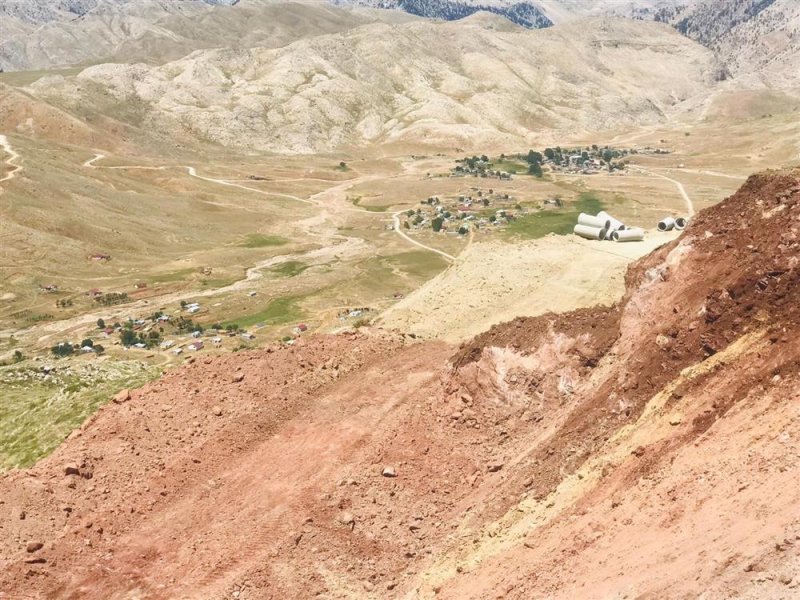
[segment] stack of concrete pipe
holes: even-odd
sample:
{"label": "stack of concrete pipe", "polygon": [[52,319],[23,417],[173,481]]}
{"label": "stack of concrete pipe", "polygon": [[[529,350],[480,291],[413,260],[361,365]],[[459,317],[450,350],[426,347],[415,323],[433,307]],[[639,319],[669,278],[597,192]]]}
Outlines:
{"label": "stack of concrete pipe", "polygon": [[578,218],[578,223],[574,228],[574,234],[586,239],[595,240],[611,240],[620,242],[635,241],[642,241],[644,238],[644,230],[637,228],[629,228],[623,223],[611,215],[604,211],[600,211],[597,215],[591,215],[581,212]]}
{"label": "stack of concrete pipe", "polygon": [[679,231],[684,230],[688,223],[688,221],[686,218],[680,217],[667,217],[658,222],[657,229],[662,232],[670,231],[674,229]]}

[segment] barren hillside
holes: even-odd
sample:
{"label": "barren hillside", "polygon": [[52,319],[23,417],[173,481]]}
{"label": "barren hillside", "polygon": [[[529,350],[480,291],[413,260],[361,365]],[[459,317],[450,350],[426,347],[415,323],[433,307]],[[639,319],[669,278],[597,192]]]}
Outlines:
{"label": "barren hillside", "polygon": [[336,32],[381,19],[398,20],[397,15],[357,13],[318,3],[277,3],[253,0],[237,3],[194,0],[164,2],[156,0],[92,0],[54,3],[37,0],[18,0],[0,5],[0,70],[11,71],[47,69],[113,60],[128,62],[145,61],[153,65],[182,57],[197,49],[223,47],[279,47],[304,37]]}
{"label": "barren hillside", "polygon": [[618,306],[521,319],[497,327],[458,348],[374,332],[309,338],[298,345],[196,360],[143,389],[120,395],[35,468],[3,475],[0,486],[0,591],[33,598],[526,598],[693,597],[790,598],[800,586],[800,491],[797,486],[800,431],[798,384],[800,171],[753,175],[733,198],[699,213],[682,237],[639,261],[628,271],[626,295]]}
{"label": "barren hillside", "polygon": [[146,130],[188,133],[226,145],[282,152],[329,151],[347,144],[381,143],[402,140],[435,145],[458,145],[474,148],[484,143],[524,143],[544,129],[594,130],[632,124],[662,122],[675,105],[712,87],[719,69],[711,53],[662,24],[602,19],[536,31],[519,28],[498,17],[479,15],[458,23],[369,24],[340,34],[304,39],[278,49],[204,50],[158,68],[141,65],[98,65],[70,78],[49,77],[31,86],[29,92],[57,105],[81,111],[92,110],[121,118],[133,112]]}

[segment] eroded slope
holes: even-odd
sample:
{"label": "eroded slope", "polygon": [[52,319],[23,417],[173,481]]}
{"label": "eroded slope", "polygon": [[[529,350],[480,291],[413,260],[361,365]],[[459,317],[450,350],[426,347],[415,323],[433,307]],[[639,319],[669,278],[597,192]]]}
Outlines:
{"label": "eroded slope", "polygon": [[456,349],[443,343],[419,343],[378,332],[311,338],[299,346],[200,360],[107,407],[37,467],[0,478],[0,590],[37,597],[140,598],[496,598],[721,597],[790,598],[798,587],[800,413],[797,333],[799,326],[800,172],[752,176],[735,196],[699,214],[681,238],[637,262],[627,273],[628,292],[618,306],[521,319],[497,327]]}

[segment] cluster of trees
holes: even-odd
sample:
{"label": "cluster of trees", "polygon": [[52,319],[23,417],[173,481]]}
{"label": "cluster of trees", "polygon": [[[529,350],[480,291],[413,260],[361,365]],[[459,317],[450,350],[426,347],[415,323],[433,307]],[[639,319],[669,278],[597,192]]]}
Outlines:
{"label": "cluster of trees", "polygon": [[[73,345],[68,342],[61,342],[53,346],[51,349],[52,354],[58,358],[62,358],[70,356],[81,350],[83,348],[92,348],[96,354],[102,354],[105,349],[101,344],[95,344],[92,339],[86,338],[79,344]],[[20,352],[20,360],[22,360],[22,355]]]}
{"label": "cluster of trees", "polygon": [[111,306],[127,302],[129,299],[128,294],[123,292],[122,293],[112,292],[95,297],[95,301],[105,306]]}
{"label": "cluster of trees", "polygon": [[57,308],[65,308],[73,306],[73,302],[72,299],[67,298],[56,300],[56,304]]}
{"label": "cluster of trees", "polygon": [[240,330],[240,326],[236,323],[228,324],[224,326],[220,323],[216,323],[211,326],[211,330],[212,329],[219,331],[225,331],[229,333],[235,333]]}
{"label": "cluster of trees", "polygon": [[528,154],[523,159],[529,164],[528,173],[538,178],[543,178],[543,173],[541,165],[544,158],[542,154],[533,150],[529,150]]}
{"label": "cluster of trees", "polygon": [[596,144],[582,148],[563,148],[559,146],[552,148],[545,148],[543,157],[557,165],[569,165],[569,157],[579,155],[578,164],[581,165],[594,159],[601,160],[611,168],[612,161],[619,159],[635,151],[628,151],[627,149],[619,150],[607,146],[601,147]]}
{"label": "cluster of trees", "polygon": [[181,316],[176,320],[174,321],[174,325],[179,333],[191,333],[195,331],[203,332],[204,330],[201,324],[199,324],[192,321],[194,320]]}
{"label": "cluster of trees", "polygon": [[161,337],[161,333],[156,330],[151,330],[145,336],[145,332],[138,332],[134,330],[133,323],[129,321],[124,324],[120,332],[120,340],[123,345],[127,347],[139,344],[143,344],[149,348],[159,344]]}

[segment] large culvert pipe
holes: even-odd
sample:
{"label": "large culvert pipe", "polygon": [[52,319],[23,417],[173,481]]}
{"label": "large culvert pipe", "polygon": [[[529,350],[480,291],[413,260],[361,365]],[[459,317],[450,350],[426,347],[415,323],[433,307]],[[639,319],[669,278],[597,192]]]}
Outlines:
{"label": "large culvert pipe", "polygon": [[610,228],[612,231],[621,230],[625,230],[625,225],[620,221],[604,211],[600,211],[596,216],[601,219],[610,221]]}
{"label": "large culvert pipe", "polygon": [[675,218],[675,223],[674,228],[677,230],[684,230],[688,223],[688,219],[681,217],[677,217],[679,218]]}
{"label": "large culvert pipe", "polygon": [[595,240],[604,240],[608,230],[604,228],[594,227],[579,224],[574,227],[574,234],[586,239]]}
{"label": "large culvert pipe", "polygon": [[612,234],[612,240],[619,242],[624,242],[643,241],[645,234],[644,230],[639,228],[625,229],[627,230],[614,231]]}
{"label": "large culvert pipe", "polygon": [[595,216],[584,213],[580,213],[578,219],[578,224],[581,225],[592,227],[609,229],[611,224],[610,220],[601,218],[599,216]]}
{"label": "large culvert pipe", "polygon": [[675,226],[676,222],[674,218],[668,217],[659,222],[657,226],[658,230],[664,232],[672,230]]}

